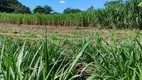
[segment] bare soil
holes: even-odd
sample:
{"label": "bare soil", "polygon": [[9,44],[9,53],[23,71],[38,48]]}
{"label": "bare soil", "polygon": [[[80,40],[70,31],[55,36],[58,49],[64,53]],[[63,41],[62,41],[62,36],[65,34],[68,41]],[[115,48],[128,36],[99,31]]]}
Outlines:
{"label": "bare soil", "polygon": [[[23,34],[27,33],[31,33],[30,34],[36,35],[37,39],[39,35],[40,36],[42,35],[37,33],[38,32],[42,32],[44,34],[46,31],[47,28],[48,33],[52,34],[53,32],[57,30],[58,31],[57,34],[62,34],[60,33],[64,34],[67,34],[71,36],[74,34],[68,32],[71,31],[77,30],[80,34],[80,36],[78,37],[83,38],[85,34],[84,31],[93,32],[97,31],[96,30],[96,28],[94,27],[75,27],[59,26],[54,26],[38,25],[28,25],[20,24],[22,25],[12,24],[8,24],[0,23],[0,34],[4,35],[8,35],[13,36],[11,35],[16,36],[26,36]],[[109,36],[110,32],[112,32],[112,31],[118,35],[119,36],[123,34],[127,34],[131,36],[136,32],[133,30],[118,30],[104,29],[100,29],[99,32],[101,32],[103,35],[108,36]],[[139,31],[142,35],[142,31],[140,30]],[[110,42],[109,40],[108,42]]]}

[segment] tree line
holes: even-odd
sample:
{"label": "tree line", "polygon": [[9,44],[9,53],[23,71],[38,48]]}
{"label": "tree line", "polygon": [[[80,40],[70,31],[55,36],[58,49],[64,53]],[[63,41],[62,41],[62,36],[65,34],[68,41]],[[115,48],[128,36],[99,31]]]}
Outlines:
{"label": "tree line", "polygon": [[[19,1],[15,0],[0,0],[0,12],[15,13],[29,13],[27,14],[35,13],[48,14],[55,13],[53,14],[58,14],[58,12],[55,12],[52,8],[52,7],[47,5],[43,6],[38,5],[31,11],[29,7],[26,6],[21,4]],[[73,9],[69,7],[65,9],[64,9],[63,13],[67,14],[72,13],[84,12],[82,10],[78,9]],[[89,7],[91,8],[94,6]]]}

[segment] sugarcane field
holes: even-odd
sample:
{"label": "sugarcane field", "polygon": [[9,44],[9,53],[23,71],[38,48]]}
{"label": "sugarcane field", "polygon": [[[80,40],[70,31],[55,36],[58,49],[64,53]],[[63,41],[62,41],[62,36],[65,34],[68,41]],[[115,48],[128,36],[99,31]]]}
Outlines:
{"label": "sugarcane field", "polygon": [[30,0],[0,0],[0,80],[142,80],[142,0],[93,0],[57,0],[36,0],[38,1]]}

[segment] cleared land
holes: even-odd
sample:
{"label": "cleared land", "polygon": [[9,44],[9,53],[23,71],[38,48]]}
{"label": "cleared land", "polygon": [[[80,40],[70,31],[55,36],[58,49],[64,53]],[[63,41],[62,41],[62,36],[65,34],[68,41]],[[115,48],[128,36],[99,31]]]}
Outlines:
{"label": "cleared land", "polygon": [[[61,36],[64,35],[73,36],[73,35],[75,32],[78,33],[78,38],[89,37],[88,34],[94,33],[94,32],[98,31],[102,33],[102,34],[107,36],[111,33],[118,34],[120,36],[122,34],[127,34],[131,36],[135,33],[136,30],[131,30],[127,29],[121,30],[123,29],[118,30],[117,28],[117,30],[113,29],[98,29],[94,27],[74,27],[58,26],[59,27],[55,26],[51,26],[35,25],[20,25],[14,24],[16,25],[12,24],[0,24],[0,34],[3,35],[11,36],[16,37],[25,37],[34,38],[32,39],[37,38],[44,37],[46,32],[46,27],[48,31],[49,36],[50,35],[54,35],[52,34]],[[140,31],[139,29],[138,32],[142,33],[141,29]],[[84,35],[86,34],[87,36]]]}

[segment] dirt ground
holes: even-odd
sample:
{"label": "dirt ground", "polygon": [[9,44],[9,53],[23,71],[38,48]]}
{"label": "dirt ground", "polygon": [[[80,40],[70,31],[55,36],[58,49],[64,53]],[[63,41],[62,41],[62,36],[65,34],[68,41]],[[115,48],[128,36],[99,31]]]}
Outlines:
{"label": "dirt ground", "polygon": [[[68,31],[72,31],[76,30],[81,33],[80,34],[81,36],[84,32],[85,35],[84,31],[93,32],[95,32],[97,29],[94,27],[80,27],[76,28],[78,27],[72,27],[60,26],[56,27],[58,26],[53,26],[37,25],[28,25],[20,24],[22,25],[12,24],[8,24],[0,23],[0,34],[3,35],[18,36],[27,36],[24,34],[36,35],[36,37],[38,36],[42,36],[40,35],[45,34],[47,28],[47,31],[51,34],[54,32],[58,31],[58,34],[67,34],[70,32]],[[129,35],[131,35],[135,33],[135,30],[123,30],[107,29],[99,29],[99,33],[100,32],[105,35],[108,36],[111,31],[112,33],[112,31],[119,35],[121,35],[125,33]],[[142,35],[142,31],[140,30],[139,31]],[[68,34],[70,35],[71,35],[73,34]]]}
{"label": "dirt ground", "polygon": [[12,24],[6,24],[0,23],[0,30],[3,29],[13,29],[11,30],[15,29],[23,31],[32,31],[41,30],[45,31],[47,27],[48,30],[62,30],[60,31],[65,30],[72,30],[76,29],[80,30],[87,29],[92,30],[96,30],[96,28],[94,27],[77,27],[79,28],[75,27],[70,27],[64,26],[60,26],[56,27],[58,26],[54,26],[40,25],[28,25],[20,24],[22,25]]}

